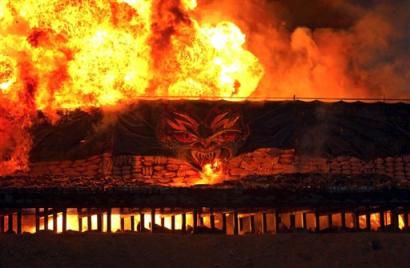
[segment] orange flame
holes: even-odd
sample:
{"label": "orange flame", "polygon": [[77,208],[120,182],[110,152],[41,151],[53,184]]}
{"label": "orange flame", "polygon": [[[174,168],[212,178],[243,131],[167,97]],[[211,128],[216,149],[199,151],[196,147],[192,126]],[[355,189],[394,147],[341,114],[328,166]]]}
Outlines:
{"label": "orange flame", "polygon": [[222,163],[218,159],[213,162],[214,163],[209,163],[204,165],[201,174],[201,179],[194,183],[195,185],[204,184],[215,184],[221,182],[221,181],[223,174]]}
{"label": "orange flame", "polygon": [[[212,25],[198,20],[190,13],[197,5],[195,0],[171,1],[162,1],[167,3],[169,10],[161,10],[163,4],[145,0],[92,0],[86,1],[36,0],[14,1],[2,1],[0,15],[1,35],[0,48],[2,56],[0,60],[0,84],[2,89],[17,90],[26,88],[27,78],[35,81],[35,102],[37,109],[73,109],[88,106],[113,105],[139,97],[155,94],[153,96],[209,97],[218,96],[228,99],[233,96],[247,97],[254,91],[263,75],[263,69],[255,56],[244,48],[245,36],[237,26],[230,22],[223,22]],[[155,12],[162,12],[175,18],[158,20],[155,16]],[[22,65],[28,65],[30,70],[25,70]],[[155,36],[159,30],[160,37]]]}

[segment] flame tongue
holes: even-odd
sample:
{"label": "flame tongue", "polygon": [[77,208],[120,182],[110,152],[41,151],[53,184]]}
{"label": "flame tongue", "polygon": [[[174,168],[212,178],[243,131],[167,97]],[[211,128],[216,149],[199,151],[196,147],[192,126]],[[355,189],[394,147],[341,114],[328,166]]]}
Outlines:
{"label": "flame tongue", "polygon": [[217,159],[211,163],[205,164],[202,169],[201,176],[200,180],[199,180],[193,184],[215,184],[221,182],[221,181],[223,174],[222,164],[220,160],[218,159]]}
{"label": "flame tongue", "polygon": [[14,61],[9,57],[1,56],[0,54],[0,90],[5,90],[9,89],[11,85],[15,82],[16,78],[16,67]]}

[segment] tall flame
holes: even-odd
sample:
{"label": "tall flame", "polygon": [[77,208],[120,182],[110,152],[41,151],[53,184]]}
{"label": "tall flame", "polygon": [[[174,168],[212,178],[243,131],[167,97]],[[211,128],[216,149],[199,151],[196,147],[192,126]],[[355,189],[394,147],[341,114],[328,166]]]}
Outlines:
{"label": "tall flame", "polygon": [[192,13],[196,6],[196,1],[190,0],[177,1],[121,0],[106,1],[102,0],[75,1],[63,0],[31,0],[13,1],[2,1],[0,15],[0,24],[3,30],[0,31],[0,85],[3,90],[25,90],[28,82],[35,82],[34,96],[36,107],[41,110],[62,108],[71,109],[87,106],[97,106],[112,105],[142,96],[152,95],[157,96],[207,97],[220,96],[228,99],[235,96],[247,97],[254,91],[263,75],[263,69],[255,56],[244,48],[246,37],[236,25],[230,22],[222,22],[213,25],[196,20]]}

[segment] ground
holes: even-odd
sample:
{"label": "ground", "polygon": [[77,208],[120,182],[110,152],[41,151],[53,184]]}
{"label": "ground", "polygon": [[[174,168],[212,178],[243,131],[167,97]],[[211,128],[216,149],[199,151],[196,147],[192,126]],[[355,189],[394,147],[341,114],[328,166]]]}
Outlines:
{"label": "ground", "polygon": [[70,234],[62,235],[42,234],[17,236],[13,235],[0,235],[0,267],[182,267],[324,267],[410,267],[410,235],[393,233],[353,233],[331,234],[295,234],[235,236],[213,235],[173,235],[151,234],[93,234]]}

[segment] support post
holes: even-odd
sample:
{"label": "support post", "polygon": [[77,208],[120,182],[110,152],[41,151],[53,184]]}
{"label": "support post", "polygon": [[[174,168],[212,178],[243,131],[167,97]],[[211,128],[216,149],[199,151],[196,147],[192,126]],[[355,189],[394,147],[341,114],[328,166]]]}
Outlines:
{"label": "support post", "polygon": [[56,233],[57,233],[58,229],[57,231],[58,228],[57,219],[58,218],[57,211],[54,207],[53,210],[53,232]]}
{"label": "support post", "polygon": [[103,214],[100,212],[98,212],[97,217],[97,228],[98,232],[102,232],[103,230]]}
{"label": "support post", "polygon": [[256,216],[252,215],[250,217],[250,231],[251,233],[255,233],[256,232],[255,225],[255,217]]}
{"label": "support post", "polygon": [[222,230],[226,235],[227,231],[227,217],[226,213],[222,213]]}
{"label": "support post", "polygon": [[409,214],[407,210],[406,210],[404,214],[403,213],[404,221],[404,228],[407,229],[408,229],[409,226],[408,225],[409,221],[408,223],[408,218]]}
{"label": "support post", "polygon": [[20,207],[17,212],[17,234],[21,234],[22,232],[22,210]]}
{"label": "support post", "polygon": [[174,231],[175,231],[175,223],[176,223],[175,219],[175,215],[173,214],[171,217],[171,230]]}
{"label": "support post", "polygon": [[212,230],[215,230],[215,217],[212,207],[210,210],[210,225]]}
{"label": "support post", "polygon": [[65,207],[62,212],[62,226],[63,224],[62,229],[63,233],[66,233],[67,231],[67,210]]}
{"label": "support post", "polygon": [[244,218],[242,217],[243,218],[239,218],[239,232],[242,232],[244,228]]}
{"label": "support post", "polygon": [[203,227],[204,223],[204,220],[202,214],[203,214],[203,210],[204,209],[200,208],[198,210],[198,227]]}
{"label": "support post", "polygon": [[121,217],[120,220],[120,228],[121,232],[124,232],[125,228],[125,221],[123,217]]}
{"label": "support post", "polygon": [[91,210],[89,209],[87,209],[87,231],[92,231],[92,225]]}
{"label": "support post", "polygon": [[274,213],[275,219],[275,231],[276,233],[280,233],[281,230],[280,229],[281,218],[278,210],[275,210],[275,215]]}
{"label": "support post", "polygon": [[379,212],[380,228],[380,230],[384,231],[385,229],[385,223],[384,212],[383,210]]}
{"label": "support post", "polygon": [[345,212],[342,212],[341,215],[341,226],[344,231],[346,228],[346,217]]}
{"label": "support post", "polygon": [[155,231],[155,208],[152,208],[151,211],[151,233],[154,233]]}
{"label": "support post", "polygon": [[140,215],[140,221],[138,227],[139,227],[138,230],[139,232],[143,232],[145,228],[144,225],[145,227],[145,215],[141,210]]}
{"label": "support post", "polygon": [[82,212],[82,208],[78,208],[77,211],[78,216],[78,220],[79,232],[82,232],[83,231]]}
{"label": "support post", "polygon": [[366,231],[369,231],[370,233],[371,229],[371,215],[368,211],[366,214]]}
{"label": "support post", "polygon": [[13,233],[13,214],[11,211],[8,215],[8,233]]}
{"label": "support post", "polygon": [[393,226],[393,230],[395,231],[399,231],[399,225],[398,216],[397,209],[396,211],[395,209],[391,211],[391,217],[392,217],[391,221]]}
{"label": "support post", "polygon": [[49,216],[48,212],[48,208],[44,208],[44,214],[43,212],[44,218],[44,230],[47,231],[48,231],[48,216]]}
{"label": "support post", "polygon": [[238,211],[239,210],[235,209],[233,215],[233,223],[234,231],[234,235],[238,235],[239,233],[239,224],[238,215]]}
{"label": "support post", "polygon": [[315,213],[315,230],[316,232],[320,232],[320,216],[318,212],[316,210]]}
{"label": "support post", "polygon": [[135,216],[132,215],[130,218],[131,231],[134,232],[135,232]]}
{"label": "support post", "polygon": [[328,215],[328,228],[331,229],[333,228],[333,221],[332,214],[328,214],[327,217]]}
{"label": "support post", "polygon": [[112,216],[111,218],[112,213],[112,209],[110,208],[108,208],[107,211],[107,232],[110,233],[112,232]]}
{"label": "support post", "polygon": [[302,223],[303,229],[307,230],[307,216],[306,212],[303,212],[302,215]]}
{"label": "support post", "polygon": [[193,232],[196,233],[198,225],[198,211],[195,207],[195,209],[193,209]]}
{"label": "support post", "polygon": [[0,215],[0,233],[4,233],[5,232],[5,228],[4,224],[5,224],[4,218],[5,217]]}
{"label": "support post", "polygon": [[35,229],[36,233],[38,233],[40,229],[40,215],[39,208],[35,208]]}
{"label": "support post", "polygon": [[296,228],[296,218],[294,214],[290,214],[290,229],[293,230]]}
{"label": "support post", "polygon": [[181,225],[182,232],[184,232],[185,234],[186,230],[186,213],[182,213],[182,227]]}
{"label": "support post", "polygon": [[353,212],[354,224],[354,229],[355,231],[359,231],[360,229],[360,225],[359,214],[357,212]]}
{"label": "support post", "polygon": [[267,220],[267,216],[266,212],[263,212],[262,215],[262,226],[263,224],[262,229],[263,233],[267,233],[268,231]]}
{"label": "support post", "polygon": [[161,217],[161,227],[163,227],[164,229],[165,225],[165,217]]}

